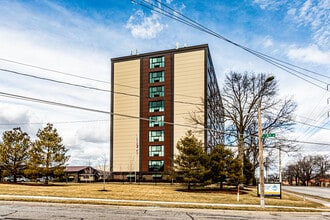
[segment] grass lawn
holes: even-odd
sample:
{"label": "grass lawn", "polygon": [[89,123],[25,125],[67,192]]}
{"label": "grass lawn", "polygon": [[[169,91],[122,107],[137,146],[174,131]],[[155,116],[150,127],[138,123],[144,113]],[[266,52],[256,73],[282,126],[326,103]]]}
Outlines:
{"label": "grass lawn", "polygon": [[[83,183],[77,184],[64,184],[57,184],[41,185],[33,184],[0,184],[0,195],[15,195],[38,196],[70,197],[77,198],[111,199],[122,200],[160,201],[171,202],[209,203],[212,204],[240,204],[259,205],[261,200],[257,197],[256,188],[246,188],[240,192],[240,200],[237,202],[237,193],[235,189],[231,188],[221,191],[214,188],[203,188],[193,189],[188,192],[185,185],[177,184],[173,185],[157,183],[158,184],[151,184],[107,183],[104,190],[104,183],[93,183],[87,184]],[[279,206],[322,208],[320,204],[314,203],[309,201],[305,201],[301,198],[283,193],[281,199],[277,197],[266,197],[265,201],[266,205]],[[81,201],[81,203],[103,204],[126,205],[133,205],[133,203],[122,203],[99,201]],[[230,209],[258,210],[258,207],[224,207]],[[14,200],[28,200],[39,201],[37,199],[14,198]],[[175,205],[175,207],[194,207],[194,205]],[[80,201],[64,200],[60,202],[76,203]],[[3,200],[8,200],[8,198],[0,197]],[[40,201],[53,201],[51,199],[47,200],[39,200]],[[174,206],[170,204],[165,206]],[[158,204],[156,206],[164,206]],[[265,210],[273,210],[268,208]],[[198,208],[205,208],[200,206]],[[282,210],[277,208],[276,210]],[[296,211],[295,209],[290,209]]]}

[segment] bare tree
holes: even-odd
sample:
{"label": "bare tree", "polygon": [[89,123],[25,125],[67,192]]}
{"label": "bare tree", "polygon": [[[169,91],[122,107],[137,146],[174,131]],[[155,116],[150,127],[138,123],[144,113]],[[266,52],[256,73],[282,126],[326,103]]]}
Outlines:
{"label": "bare tree", "polygon": [[[251,160],[253,172],[259,165],[258,158],[259,154],[258,150],[257,125],[257,120],[258,100],[262,98],[262,112],[263,120],[262,130],[265,132],[272,132],[279,129],[283,133],[286,131],[291,130],[294,124],[292,116],[296,108],[296,103],[290,98],[282,100],[278,96],[278,88],[276,79],[265,84],[266,74],[261,73],[257,75],[253,73],[243,72],[245,73],[230,72],[226,77],[225,82],[221,96],[222,97],[217,103],[213,103],[213,106],[217,105],[219,110],[219,117],[225,118],[226,127],[227,143],[237,143],[238,149],[238,156],[241,163],[241,173],[243,176],[244,166],[244,156]],[[276,140],[276,146],[271,146],[275,149],[282,148],[280,149],[287,152],[296,150],[296,146],[288,143],[284,138]],[[201,125],[205,127],[203,118],[196,114],[202,111],[201,107],[196,106],[197,110],[190,114],[190,121],[196,125]]]}
{"label": "bare tree", "polygon": [[299,178],[302,183],[304,186],[308,186],[308,182],[314,178],[316,177],[316,167],[314,162],[313,157],[309,156],[305,156],[304,158],[298,161],[298,168]]}
{"label": "bare tree", "polygon": [[250,151],[248,156],[253,155],[254,165],[256,165],[256,159],[258,155],[257,150],[257,138],[256,140],[257,133],[256,124],[258,105],[258,100],[262,98],[261,106],[263,119],[262,130],[265,131],[270,132],[280,128],[282,130],[290,130],[294,124],[292,119],[292,115],[296,108],[295,102],[291,99],[287,99],[283,100],[278,97],[278,90],[277,81],[275,80],[266,83],[266,74],[257,74],[245,72],[244,73],[230,72],[226,77],[222,94],[222,98],[224,107],[224,112],[227,129],[231,131],[231,136],[229,136],[229,140],[234,143],[236,142],[238,146],[238,152],[239,158],[242,163],[242,170],[244,166],[243,161],[244,154],[246,150],[246,145],[248,146]]}
{"label": "bare tree", "polygon": [[300,183],[305,186],[309,186],[308,185],[312,179],[316,182],[325,177],[327,172],[330,170],[330,161],[328,156],[319,155],[311,156],[313,155],[309,155],[302,158],[301,158],[295,163],[289,165],[286,169],[284,173],[289,182],[289,184],[292,184],[293,180],[295,181],[297,186]]}
{"label": "bare tree", "polygon": [[330,170],[330,156],[328,155],[317,155],[313,157],[317,168],[317,173],[318,173],[317,177],[320,178],[324,178],[326,177],[326,173]]}
{"label": "bare tree", "polygon": [[284,178],[288,181],[289,185],[293,185],[294,181],[297,186],[298,184],[298,179],[299,181],[298,176],[299,178],[298,168],[297,164],[291,164],[287,166],[284,170],[283,174]]}
{"label": "bare tree", "polygon": [[100,160],[101,164],[97,166],[97,168],[102,174],[103,183],[103,187],[102,191],[107,191],[106,188],[106,180],[108,176],[108,170],[107,172],[108,164],[108,159],[106,153],[105,154],[101,156],[99,160]]}

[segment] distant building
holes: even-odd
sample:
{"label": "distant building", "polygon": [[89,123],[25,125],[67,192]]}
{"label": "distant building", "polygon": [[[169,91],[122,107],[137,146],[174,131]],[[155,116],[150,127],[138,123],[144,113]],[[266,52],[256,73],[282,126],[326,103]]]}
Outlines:
{"label": "distant building", "polygon": [[90,166],[67,166],[65,169],[65,176],[67,180],[67,181],[79,183],[77,182],[93,182],[98,181],[99,177],[99,174],[97,170]]}
{"label": "distant building", "polygon": [[[194,131],[197,137],[203,141],[206,151],[210,151],[213,146],[223,143],[224,137],[223,133],[224,127],[222,101],[208,45],[194,46],[134,55],[111,59],[112,68],[111,77],[111,89],[112,93],[111,102],[111,172],[114,178],[120,179],[124,177],[135,177],[136,172],[140,178],[148,179],[155,178],[164,178],[164,173],[170,169],[173,164],[173,159],[178,152],[176,146],[179,139],[183,137],[188,130]],[[203,125],[196,125],[192,122],[191,117],[201,120]]]}

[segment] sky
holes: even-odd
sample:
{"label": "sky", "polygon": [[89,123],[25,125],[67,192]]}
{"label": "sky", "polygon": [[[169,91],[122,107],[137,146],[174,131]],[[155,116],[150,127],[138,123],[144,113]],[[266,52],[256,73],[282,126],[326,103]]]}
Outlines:
{"label": "sky", "polygon": [[[69,165],[89,165],[96,166],[109,157],[109,136],[110,88],[111,58],[126,56],[132,53],[144,53],[175,48],[177,44],[182,47],[205,44],[209,46],[219,85],[221,90],[226,75],[231,71],[273,74],[279,85],[279,95],[280,99],[291,98],[297,102],[298,106],[295,116],[296,125],[294,132],[278,135],[309,143],[299,143],[302,154],[330,155],[330,91],[330,0],[221,0],[198,1],[186,0],[163,0],[162,3],[230,40],[244,46],[272,57],[300,67],[303,74],[293,74],[268,63],[240,48],[218,38],[167,17],[129,0],[67,0],[0,0],[0,132],[11,130],[15,127],[20,127],[34,139],[38,129],[42,129],[47,123],[52,123],[61,136],[70,156]],[[66,107],[18,99],[17,96],[70,105]],[[284,154],[287,161],[293,160],[294,155]]]}

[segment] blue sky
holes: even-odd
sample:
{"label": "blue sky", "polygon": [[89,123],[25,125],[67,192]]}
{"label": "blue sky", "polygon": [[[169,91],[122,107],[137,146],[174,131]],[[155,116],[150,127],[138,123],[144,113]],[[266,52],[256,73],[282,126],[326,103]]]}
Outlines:
{"label": "blue sky", "polygon": [[[117,1],[113,0],[104,1],[98,0],[45,1],[31,0],[22,1],[8,0],[0,0],[0,68],[107,90],[110,85],[102,82],[79,78],[56,72],[47,71],[17,64],[17,62],[46,68],[84,77],[110,82],[110,58],[130,55],[132,50],[141,53],[174,48],[177,42],[181,46],[186,45],[209,44],[220,87],[223,83],[225,74],[231,71],[253,71],[273,74],[279,82],[280,96],[293,98],[298,104],[296,120],[326,129],[309,128],[305,125],[298,124],[295,132],[287,135],[292,138],[299,138],[305,141],[329,143],[329,119],[327,115],[330,110],[329,92],[279,69],[240,49],[219,39],[154,12],[128,0]],[[211,1],[163,0],[169,6],[227,38],[240,44],[271,56],[327,76],[329,78],[308,74],[324,82],[314,82],[324,89],[330,82],[330,24],[330,0],[324,0],[239,0]],[[9,98],[1,97],[0,108],[0,131],[10,130],[18,124],[32,136],[47,122],[52,122],[62,135],[72,157],[70,161],[71,165],[97,165],[104,154],[109,154],[109,117],[105,114],[45,105]],[[18,75],[7,71],[1,71],[0,91],[17,95],[21,95],[106,111],[110,109],[109,93],[79,88]],[[309,144],[302,146],[304,152],[320,152],[329,154],[329,146],[317,146]]]}

